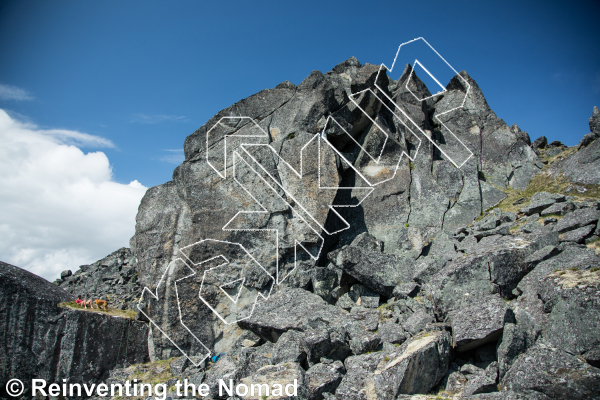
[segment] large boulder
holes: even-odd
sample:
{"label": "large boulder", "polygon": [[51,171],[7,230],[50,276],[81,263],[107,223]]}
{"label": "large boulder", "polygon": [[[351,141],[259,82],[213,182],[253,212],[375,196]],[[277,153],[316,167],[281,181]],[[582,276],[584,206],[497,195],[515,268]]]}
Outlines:
{"label": "large boulder", "polygon": [[[567,277],[571,276],[571,273],[577,271],[588,271],[600,265],[600,257],[594,254],[592,250],[576,245],[566,245],[561,253],[540,262],[520,281],[517,287],[517,291],[521,294],[517,300],[519,307],[528,312],[536,321],[540,328],[546,327],[548,323],[548,313],[554,305],[554,302],[549,302],[547,306],[543,300],[541,294],[545,292],[547,297],[551,292],[557,291],[553,297],[556,301],[562,297],[558,295],[564,290],[560,286],[554,285],[554,281],[548,277],[552,274],[563,274]],[[564,293],[577,293],[576,289],[573,291],[567,291]],[[576,305],[577,299],[577,295],[573,299]],[[550,292],[548,284],[553,286]]]}
{"label": "large boulder", "polygon": [[516,323],[507,323],[504,325],[502,337],[498,344],[497,350],[498,368],[498,373],[500,380],[510,368],[513,362],[523,353],[528,349],[534,346],[540,334],[540,327],[532,316],[525,310],[517,308],[515,315]]}
{"label": "large boulder", "polygon": [[261,336],[272,340],[288,330],[303,331],[314,329],[326,329],[337,324],[343,323],[347,319],[348,313],[325,302],[322,298],[315,294],[302,289],[290,289],[274,294],[270,301],[258,304],[251,317],[238,323],[242,328],[251,330]]}
{"label": "large boulder", "polygon": [[600,137],[598,108],[594,107],[593,115],[589,121],[591,134],[585,136],[580,143],[579,147],[579,151],[567,156],[563,159],[556,162],[550,167],[549,171],[552,175],[557,176],[561,175],[565,177],[570,181],[574,183],[600,185],[600,141],[596,139]]}
{"label": "large boulder", "polygon": [[[377,329],[377,311],[358,308],[349,313],[338,307],[330,305],[317,295],[302,289],[288,289],[273,295],[272,301],[258,304],[252,316],[237,323],[240,327],[251,330],[267,340],[276,341],[275,354],[278,360],[301,360],[305,355],[309,366],[319,363],[322,357],[334,360],[343,360],[351,354],[362,354],[377,349],[382,339],[372,331]],[[285,346],[292,346],[287,350],[283,349],[284,345],[279,345],[280,340],[284,340]]]}
{"label": "large boulder", "polygon": [[547,139],[545,136],[541,136],[535,140],[532,144],[532,147],[535,149],[542,149],[546,147],[548,143]]}
{"label": "large boulder", "polygon": [[454,345],[460,353],[483,345],[490,342],[495,342],[501,337],[505,323],[514,322],[514,316],[512,310],[509,309],[505,301],[498,295],[480,299],[478,303],[465,308],[456,309],[449,313],[448,318],[452,326],[453,340]]}
{"label": "large boulder", "polygon": [[600,211],[596,209],[592,208],[587,208],[581,209],[568,214],[564,218],[560,219],[554,229],[556,231],[562,233],[572,230],[584,227],[590,225],[595,225],[600,217]]}
{"label": "large boulder", "polygon": [[393,399],[402,394],[428,393],[441,379],[447,373],[450,353],[450,335],[444,331],[433,331],[423,333],[411,339],[396,349],[378,354],[359,356],[355,358],[351,357],[346,362],[347,373],[338,387],[336,394],[339,398],[358,399]]}
{"label": "large boulder", "polygon": [[73,310],[67,310],[52,322],[53,326],[45,333],[45,348],[39,356],[39,376],[43,376],[49,381],[58,382],[66,378],[71,382],[88,383],[99,382],[108,378],[109,371],[114,368],[143,363],[149,361],[147,341],[148,335],[148,326],[141,322],[125,318],[107,316],[102,314]]}
{"label": "large boulder", "polygon": [[538,291],[539,298],[544,303],[543,310],[546,315],[543,326],[543,336],[546,342],[571,354],[583,356],[590,364],[600,367],[600,321],[597,317],[600,313],[600,298],[598,294],[600,287],[600,273],[597,269],[600,263],[592,270],[566,270],[554,272],[543,280]]}
{"label": "large boulder", "polygon": [[482,373],[470,376],[466,384],[462,393],[463,397],[466,397],[478,394],[493,392],[497,391],[498,366],[498,362],[492,362]]}
{"label": "large boulder", "polygon": [[597,398],[600,391],[600,369],[596,368],[576,357],[560,349],[550,347],[536,346],[518,358],[500,383],[509,390],[523,394],[529,398],[540,399],[569,399],[580,400]]}
{"label": "large boulder", "polygon": [[275,364],[289,361],[299,363],[305,362],[307,356],[302,343],[303,336],[300,332],[293,329],[291,329],[281,334],[274,347],[272,357],[273,361]]}
{"label": "large boulder", "polygon": [[413,270],[415,263],[415,259],[408,257],[403,257],[392,254],[387,254],[375,251],[366,251],[357,246],[349,245],[330,253],[329,257],[336,267],[342,270],[373,290],[386,297],[391,297],[394,289],[398,284],[412,280]]}
{"label": "large boulder", "polygon": [[549,245],[558,246],[558,235],[554,232],[535,235],[511,236],[502,236],[482,239],[480,243],[472,247],[472,253],[463,257],[459,257],[448,264],[432,278],[427,289],[432,297],[435,308],[436,314],[440,319],[445,319],[450,311],[474,304],[493,293],[497,293],[506,298],[513,296],[512,292],[520,281],[534,266],[526,261],[528,256]]}
{"label": "large boulder", "polygon": [[376,370],[378,365],[383,362],[386,356],[384,352],[375,352],[348,357],[344,362],[346,373],[337,388],[335,394],[338,399],[359,400],[364,400],[368,398],[367,393],[366,381],[372,373]]}
{"label": "large boulder", "polygon": [[[247,394],[239,396],[245,400],[260,400],[265,399],[290,400],[294,399],[303,400],[308,400],[313,398],[311,393],[308,388],[309,387],[304,370],[298,364],[290,363],[284,363],[282,364],[265,366],[259,369],[251,376],[242,379],[239,381],[249,389]],[[265,390],[268,386],[270,391]]]}
{"label": "large boulder", "polygon": [[[536,257],[531,256],[531,270],[521,280],[518,284],[517,290],[524,295],[519,298],[520,302],[524,301],[526,297],[537,297],[539,286],[548,275],[556,271],[562,271],[570,269],[584,270],[591,269],[600,262],[600,258],[591,250],[575,245],[561,245],[563,249],[555,248],[546,248],[535,254],[542,256]],[[544,256],[544,253],[551,256]]]}
{"label": "large boulder", "polygon": [[433,331],[415,337],[399,347],[397,351],[393,351],[387,354],[387,359],[380,363],[367,384],[367,390],[374,391],[379,399],[390,398],[399,394],[407,394],[426,393],[437,384],[446,373],[448,368],[450,349],[450,335],[444,331]]}
{"label": "large boulder", "polygon": [[323,400],[323,393],[334,393],[342,378],[345,371],[343,364],[339,361],[334,362],[319,363],[313,366],[306,371],[306,378],[308,381],[308,387],[312,395],[315,400]]}

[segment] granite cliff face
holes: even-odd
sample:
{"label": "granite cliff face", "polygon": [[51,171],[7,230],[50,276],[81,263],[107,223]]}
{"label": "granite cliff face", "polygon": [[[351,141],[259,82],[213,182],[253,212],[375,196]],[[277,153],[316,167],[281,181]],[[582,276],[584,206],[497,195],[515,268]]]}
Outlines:
{"label": "granite cliff face", "polygon": [[[286,82],[245,99],[220,112],[185,140],[186,161],[174,170],[173,181],[150,189],[142,201],[131,246],[138,259],[138,271],[141,284],[156,288],[162,275],[178,276],[182,268],[168,265],[175,257],[204,260],[191,246],[204,238],[241,243],[276,281],[273,287],[308,287],[314,267],[327,265],[326,253],[352,242],[357,235],[367,232],[382,242],[383,256],[411,267],[436,234],[466,225],[506,197],[502,188],[525,189],[531,179],[543,166],[531,147],[528,135],[515,127],[510,128],[492,112],[476,83],[464,72],[450,81],[445,94],[421,101],[431,95],[408,65],[398,81],[392,81],[378,65],[362,65],[352,57],[325,74],[314,70],[299,86]],[[227,348],[231,343],[219,344],[223,325],[204,304],[198,304],[198,318],[203,320],[193,330],[208,347]],[[154,335],[156,357],[167,357],[174,348]],[[278,231],[278,257],[274,257],[275,247],[272,238],[242,229],[269,229]],[[273,283],[246,280],[246,286],[262,291]],[[320,137],[331,145],[319,153],[310,147]],[[159,306],[165,311],[161,318],[172,320],[171,307]],[[303,177],[294,176],[291,167],[298,169],[303,161]],[[259,211],[262,206],[263,212],[234,217],[241,211]],[[467,160],[460,169],[453,165],[453,160]],[[164,299],[172,298],[171,289],[165,285]],[[329,209],[331,205],[355,205],[351,208]],[[463,147],[449,131],[457,132]],[[464,106],[450,113],[442,113],[460,106],[464,99]],[[241,142],[256,144],[252,147],[243,147]],[[201,285],[200,274],[194,287]],[[391,286],[384,295],[391,297]]]}

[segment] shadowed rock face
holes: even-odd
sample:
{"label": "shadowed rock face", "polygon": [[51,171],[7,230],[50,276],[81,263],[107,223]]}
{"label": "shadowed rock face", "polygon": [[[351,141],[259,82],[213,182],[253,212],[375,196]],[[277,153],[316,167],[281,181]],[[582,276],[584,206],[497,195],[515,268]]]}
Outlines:
{"label": "shadowed rock face", "polygon": [[557,176],[561,175],[567,178],[570,182],[582,184],[589,184],[600,185],[600,139],[600,121],[600,110],[594,106],[593,115],[589,119],[590,132],[584,136],[578,146],[578,151],[566,157],[553,165],[550,171],[553,175]]}
{"label": "shadowed rock face", "polygon": [[147,344],[148,327],[143,323],[127,319],[57,307],[57,303],[70,301],[74,299],[72,295],[43,279],[17,267],[0,262],[0,324],[3,328],[0,337],[0,381],[5,382],[13,378],[18,378],[27,383],[32,378],[42,378],[50,382],[62,382],[63,377],[72,382],[99,382],[107,378],[110,370],[116,367],[148,361]]}
{"label": "shadowed rock face", "polygon": [[[382,243],[384,261],[397,256],[410,267],[430,240],[442,229],[450,231],[467,224],[507,196],[496,187],[524,189],[541,166],[526,134],[516,127],[510,128],[490,109],[477,83],[463,71],[449,83],[445,94],[422,101],[415,99],[431,96],[425,86],[407,65],[398,81],[391,80],[379,66],[360,63],[353,57],[324,74],[315,70],[298,86],[287,82],[249,97],[221,111],[184,141],[185,161],[175,169],[172,181],[148,190],[140,205],[131,246],[138,260],[139,283],[155,288],[173,259],[187,257],[185,248],[206,238],[241,243],[275,280],[274,292],[283,287],[308,287],[314,266],[325,266],[327,252],[351,243],[358,234],[368,232]],[[228,347],[217,343],[225,327],[219,319],[212,318],[204,303],[193,304],[202,323],[191,330],[207,340],[206,347]],[[153,335],[157,343],[152,347],[158,358],[179,354],[174,347]],[[339,215],[329,209],[330,204],[355,205],[365,197],[365,180],[378,184],[373,191],[357,208],[337,208]],[[278,231],[279,261],[275,255],[274,237],[239,229],[269,229]],[[395,281],[378,286],[373,282],[370,287],[386,297],[391,296]],[[332,147],[325,146],[319,154],[311,147],[322,131]],[[171,306],[161,306],[160,320],[164,322],[178,316]],[[244,286],[266,291],[266,283],[246,279]],[[451,159],[464,160],[469,153],[473,154],[458,170]],[[360,275],[365,263],[356,266],[349,275]],[[303,177],[296,176],[289,168],[299,169],[302,161]],[[239,211],[262,211],[267,212],[239,215]],[[189,347],[191,341],[181,336],[182,345]],[[350,187],[346,191],[321,187]],[[464,107],[451,112],[446,112],[461,105],[466,96]],[[182,296],[195,297],[194,289]],[[207,269],[196,266],[199,276]],[[252,143],[255,147],[242,147],[240,143]],[[380,156],[380,163],[375,162],[372,153]],[[196,251],[197,263],[203,258]]]}
{"label": "shadowed rock face", "polygon": [[1,381],[5,382],[14,377],[31,378],[37,373],[36,363],[31,361],[37,359],[36,355],[45,349],[44,336],[52,320],[61,313],[57,307],[58,303],[73,300],[73,296],[46,281],[42,278],[9,264],[0,262],[0,317],[2,321],[3,333],[1,337],[0,352],[4,353],[0,356],[1,369]]}

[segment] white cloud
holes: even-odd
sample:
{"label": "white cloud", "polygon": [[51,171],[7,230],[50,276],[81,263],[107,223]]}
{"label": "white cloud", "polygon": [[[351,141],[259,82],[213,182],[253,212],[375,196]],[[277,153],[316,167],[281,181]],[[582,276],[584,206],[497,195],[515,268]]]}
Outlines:
{"label": "white cloud", "polygon": [[11,85],[0,84],[0,100],[15,100],[19,101],[28,100],[32,100],[34,97],[30,95],[30,94],[27,90]]}
{"label": "white cloud", "polygon": [[115,145],[108,139],[97,136],[70,130],[56,129],[50,130],[39,130],[38,132],[45,135],[50,139],[60,144],[67,144],[84,147],[102,147],[115,148]]}
{"label": "white cloud", "polygon": [[128,244],[129,238],[134,234],[135,218],[140,201],[147,188],[135,181],[126,185],[112,181],[112,171],[107,156],[101,151],[85,153],[77,146],[115,147],[109,140],[80,132],[64,130],[39,130],[35,125],[18,121],[0,109],[0,214],[0,260],[21,267],[52,281],[65,269],[76,270],[79,265],[91,263]]}
{"label": "white cloud", "polygon": [[155,124],[163,122],[186,122],[187,120],[185,116],[167,115],[153,115],[139,114],[135,114],[130,122],[134,123]]}

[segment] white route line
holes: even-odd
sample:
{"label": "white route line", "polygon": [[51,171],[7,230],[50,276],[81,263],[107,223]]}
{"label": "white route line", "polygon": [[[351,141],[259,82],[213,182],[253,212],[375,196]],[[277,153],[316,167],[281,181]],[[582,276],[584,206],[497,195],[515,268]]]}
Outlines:
{"label": "white route line", "polygon": [[[372,89],[369,88],[362,91],[352,94],[349,98],[369,119],[382,133],[386,135],[386,140],[381,150],[380,155],[376,161],[355,139],[355,142],[376,164],[380,164],[380,159],[385,147],[388,137],[386,130],[379,125],[359,104],[354,98],[357,97],[361,94],[368,91],[381,102],[382,106],[386,107],[399,122],[402,123],[419,142],[417,148],[413,157],[403,150],[395,166],[392,166],[393,172],[392,176],[389,178],[375,183],[367,180],[371,185],[375,186],[388,181],[394,178],[404,155],[411,161],[415,161],[422,143],[422,141],[419,136],[415,134],[413,130],[399,117],[374,93]],[[416,124],[407,116],[407,117],[416,127]],[[400,111],[404,113],[404,111],[400,109]],[[421,133],[426,136],[424,132]]]}
{"label": "white route line", "polygon": [[[423,101],[434,97],[443,93],[447,92],[447,90],[438,80],[435,76],[431,74],[427,68],[418,61],[418,59],[415,59],[414,63],[408,78],[405,86],[410,93],[419,101]],[[436,93],[422,99],[418,98],[416,94],[410,89],[409,85],[412,78],[414,74],[415,68],[417,65],[421,67],[442,89]]]}
{"label": "white route line", "polygon": [[[272,283],[266,297],[260,292],[258,292],[248,316],[229,322],[224,319],[210,304],[202,295],[203,286],[207,276],[207,273],[221,267],[228,265],[231,262],[225,258],[222,254],[200,262],[195,263],[184,254],[183,250],[208,242],[212,242],[236,246],[239,246],[250,259],[259,266],[266,275],[275,283],[275,278],[250,254],[244,246],[238,243],[212,239],[203,239],[191,245],[186,246],[180,249],[180,251],[193,266],[198,267],[219,257],[223,258],[226,262],[211,268],[204,271],[202,281],[199,292],[199,297],[205,304],[209,308],[217,315],[221,321],[227,325],[249,318],[251,316],[258,301],[259,296],[266,300],[270,297],[274,285]],[[178,281],[196,275],[196,271],[184,261],[184,262],[194,273],[178,280]],[[241,275],[246,267],[242,267]],[[226,292],[225,294],[231,299],[231,298]],[[237,300],[233,302],[237,304]]]}
{"label": "white route line", "polygon": [[[142,294],[138,303],[137,308],[150,322],[155,327],[193,364],[197,367],[207,358],[212,354],[209,348],[199,339],[191,331],[185,324],[182,319],[180,304],[177,288],[177,282],[182,279],[195,275],[195,271],[191,270],[194,273],[183,278],[176,280],[175,285],[176,294],[179,316],[179,320],[182,325],[194,338],[197,342],[205,348],[207,352],[201,360],[196,362],[183,350],[179,346],[157,323],[141,306],[144,297],[144,293],[148,293],[153,298],[157,301],[161,301],[158,295],[158,290],[164,282],[171,265],[176,262],[181,261],[186,267],[190,267],[182,259],[178,258],[169,263],[158,283],[156,289],[156,293],[153,293],[147,286],[143,289]],[[166,282],[164,285],[166,290]]]}
{"label": "white route line", "polygon": [[[301,221],[305,222],[308,227],[318,237],[317,243],[322,242],[318,245],[319,249],[317,255],[313,255],[302,243],[294,239],[295,258],[294,256],[294,268],[287,273],[283,278],[279,277],[279,230],[275,229],[256,229],[248,228],[244,229],[228,228],[229,224],[241,214],[262,213],[268,213],[267,209],[250,192],[237,178],[235,172],[237,163],[233,163],[233,175],[234,179],[242,188],[264,211],[240,211],[233,216],[222,229],[225,231],[274,231],[276,235],[276,281],[279,286],[297,267],[297,258],[296,247],[300,246],[312,259],[317,260],[320,256],[324,240],[320,234],[311,225],[307,223],[306,219],[300,215],[288,201],[280,195],[272,185],[265,179],[245,160],[241,156],[237,151],[234,151],[234,160],[238,158],[257,176],[268,186],[270,190],[288,206],[294,215],[298,217]],[[243,149],[258,165],[262,167],[245,149]],[[275,181],[270,174],[268,175]]]}
{"label": "white route line", "polygon": [[[261,163],[252,156],[246,147],[254,147],[263,146],[268,147],[279,160],[289,167],[290,170],[301,180],[304,174],[303,167],[303,159],[306,148],[313,140],[317,140],[318,150],[318,175],[320,179],[320,142],[322,139],[322,135],[314,135],[302,148],[300,154],[300,172],[296,171],[289,163],[279,156],[274,148],[269,145],[253,144],[241,145],[242,150],[267,174],[302,211],[323,231],[329,235],[333,235],[349,228],[349,223],[332,207],[337,207],[330,205],[327,207],[336,214],[346,226],[346,227],[334,232],[330,232],[325,228],[325,224],[318,221],[316,217],[311,214],[295,197],[291,192],[287,189],[266,170]],[[332,187],[321,187],[318,181],[318,188],[324,190],[340,189],[369,190],[367,197],[373,190],[373,188],[359,187],[354,188]],[[357,172],[353,165],[349,163],[347,164]],[[349,205],[346,207],[355,207],[359,205]],[[331,143],[327,142],[331,147]]]}
{"label": "white route line", "polygon": [[[221,118],[211,129],[207,131],[206,138],[206,142],[207,162],[217,173],[221,178],[225,179],[227,176],[227,139],[230,137],[236,137],[259,138],[264,137],[269,138],[268,133],[261,128],[251,117],[243,116],[238,117],[236,116],[227,116]],[[225,135],[224,140],[224,164],[223,173],[220,172],[210,161],[208,156],[209,152],[209,138],[211,131],[221,124],[221,121],[230,119],[248,119],[263,133],[258,135],[236,135],[234,131],[234,133]]]}
{"label": "white route line", "polygon": [[218,287],[234,304],[237,304],[241,291],[241,289],[238,289],[235,299],[229,295],[224,288],[224,286],[227,286],[238,282],[242,282],[240,284],[242,287],[245,282],[246,277],[244,277],[226,283]]}
{"label": "white route line", "polygon": [[[391,73],[393,69],[402,47],[416,41],[421,40],[455,73],[455,76],[458,76],[467,87],[465,94],[460,106],[451,109],[433,116],[445,127],[448,132],[469,152],[469,156],[459,165],[447,154],[409,117],[385,92],[378,84],[379,74],[387,69],[386,64],[382,64],[375,80],[375,85],[386,98],[394,105],[396,109],[401,111],[404,116],[409,119],[418,130],[449,160],[458,168],[460,168],[475,154],[441,121],[440,116],[450,113],[458,109],[463,108],[470,91],[471,87],[469,83],[426,41],[422,36],[401,44],[398,49],[391,67],[389,70]],[[414,72],[414,67],[413,67],[409,78],[406,83],[405,87],[417,100],[422,101],[441,94],[446,91],[430,96],[425,99],[420,99],[412,92],[408,86],[411,77]],[[420,66],[439,84],[439,81],[419,62]],[[415,64],[419,61],[415,59]]]}

